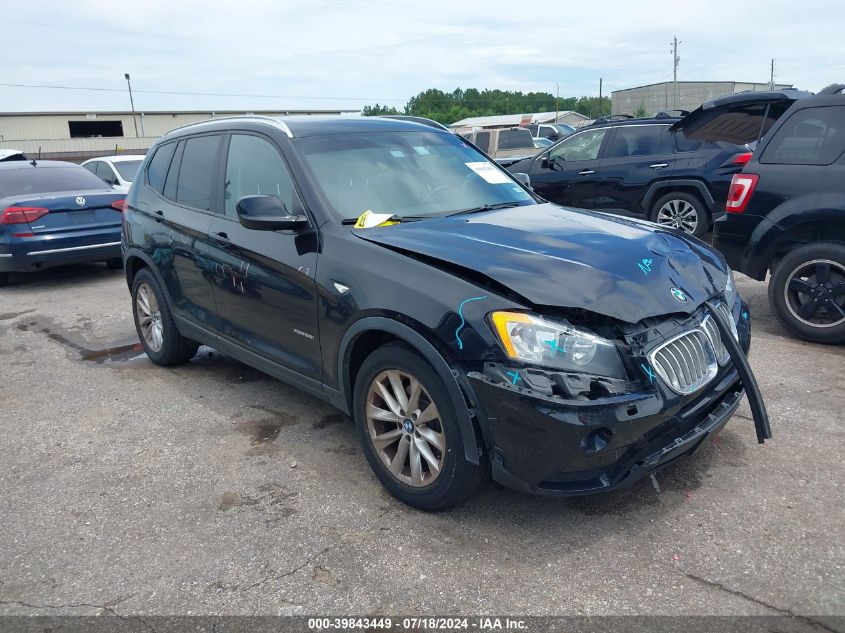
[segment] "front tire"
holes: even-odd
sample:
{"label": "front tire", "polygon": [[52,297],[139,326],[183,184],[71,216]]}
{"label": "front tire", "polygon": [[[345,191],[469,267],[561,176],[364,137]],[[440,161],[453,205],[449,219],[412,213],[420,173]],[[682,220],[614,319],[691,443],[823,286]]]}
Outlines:
{"label": "front tire", "polygon": [[785,329],[799,338],[818,343],[832,344],[845,342],[845,245],[831,242],[819,242],[799,247],[785,255],[775,266],[769,284],[769,299],[776,316]]}
{"label": "front tire", "polygon": [[700,237],[706,234],[710,227],[710,217],[703,202],[696,196],[687,192],[676,191],[667,194],[658,199],[652,208],[650,216],[651,221],[663,226],[679,229],[696,237]]}
{"label": "front tire", "polygon": [[182,336],[179,332],[165,295],[153,274],[148,269],[143,269],[134,277],[131,293],[134,319],[137,333],[147,355],[156,365],[169,366],[186,362],[195,356],[199,346],[196,342]]}
{"label": "front tire", "polygon": [[436,371],[422,358],[404,345],[392,343],[378,348],[365,359],[357,375],[353,396],[354,418],[364,452],[371,467],[384,486],[396,497],[410,506],[427,511],[444,509],[464,500],[476,490],[485,475],[483,466],[469,463],[465,458],[462,434],[446,388]]}

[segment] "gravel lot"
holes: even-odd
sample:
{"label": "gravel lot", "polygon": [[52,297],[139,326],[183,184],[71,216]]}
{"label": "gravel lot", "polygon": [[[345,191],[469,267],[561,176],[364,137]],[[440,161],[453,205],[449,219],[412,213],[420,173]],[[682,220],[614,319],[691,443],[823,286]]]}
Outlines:
{"label": "gravel lot", "polygon": [[123,274],[94,264],[39,273],[0,290],[0,482],[0,614],[480,614],[796,614],[812,617],[845,613],[845,431],[845,349],[803,343],[788,336],[775,321],[766,301],[766,285],[740,277],[737,286],[751,306],[754,332],[751,360],[771,413],[774,440],[758,447],[747,403],[711,446],[658,474],[660,493],[647,480],[626,491],[588,498],[554,499],[526,496],[489,485],[467,503],[445,513],[423,514],[394,501],[373,477],[358,447],[351,422],[329,406],[206,348],[188,365],[169,370],[155,367],[138,351]]}

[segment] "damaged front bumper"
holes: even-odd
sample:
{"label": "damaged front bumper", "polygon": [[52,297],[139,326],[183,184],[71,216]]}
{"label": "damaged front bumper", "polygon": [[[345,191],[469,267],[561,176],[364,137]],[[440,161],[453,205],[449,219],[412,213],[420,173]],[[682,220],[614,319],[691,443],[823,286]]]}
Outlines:
{"label": "damaged front bumper", "polygon": [[[765,417],[765,409],[745,359],[750,343],[750,329],[746,305],[739,300],[737,308],[739,341],[730,350],[732,359],[703,389],[686,396],[675,393],[658,379],[620,393],[625,384],[607,384],[587,398],[567,399],[532,388],[530,379],[515,385],[499,378],[502,370],[488,362],[484,372],[471,372],[467,375],[479,406],[479,417],[489,441],[493,478],[504,485],[528,492],[556,495],[581,495],[626,487],[684,455],[695,452],[726,424],[738,407],[747,389],[754,413]],[[770,437],[767,419],[758,420],[758,439]],[[603,395],[605,389],[617,390],[616,395]]]}

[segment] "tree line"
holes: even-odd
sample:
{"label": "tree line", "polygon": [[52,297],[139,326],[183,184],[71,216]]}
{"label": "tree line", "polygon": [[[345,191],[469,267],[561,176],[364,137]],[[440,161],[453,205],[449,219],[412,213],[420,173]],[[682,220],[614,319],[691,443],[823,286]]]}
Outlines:
{"label": "tree line", "polygon": [[403,114],[429,118],[447,125],[468,117],[557,111],[575,111],[592,118],[611,113],[611,101],[610,97],[603,97],[600,102],[598,97],[585,96],[579,97],[562,97],[558,99],[550,93],[494,90],[462,89],[458,88],[451,92],[446,92],[436,89],[428,89],[411,98],[402,110],[382,104],[367,105],[361,110],[364,116],[375,116],[387,114]]}

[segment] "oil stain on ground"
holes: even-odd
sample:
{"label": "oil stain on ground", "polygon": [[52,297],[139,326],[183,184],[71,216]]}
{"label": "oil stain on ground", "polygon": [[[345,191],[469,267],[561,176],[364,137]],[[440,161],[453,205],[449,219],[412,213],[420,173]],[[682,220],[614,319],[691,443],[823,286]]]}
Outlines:
{"label": "oil stain on ground", "polygon": [[247,435],[250,439],[251,447],[246,453],[250,456],[263,456],[275,454],[279,449],[273,444],[283,428],[295,425],[300,421],[297,415],[275,410],[261,405],[252,405],[247,408],[257,410],[271,415],[252,420],[244,419],[243,413],[234,416],[235,430],[240,433]]}
{"label": "oil stain on ground", "polygon": [[24,323],[15,324],[18,330],[24,332],[34,331],[45,335],[51,340],[77,353],[82,361],[90,362],[100,365],[109,365],[113,362],[122,362],[130,360],[143,354],[143,348],[140,342],[135,342],[119,345],[115,345],[100,349],[91,349],[75,341],[52,322],[34,320]]}
{"label": "oil stain on ground", "polygon": [[325,415],[318,421],[313,424],[313,429],[321,429],[338,424],[351,423],[351,418],[340,412]]}

